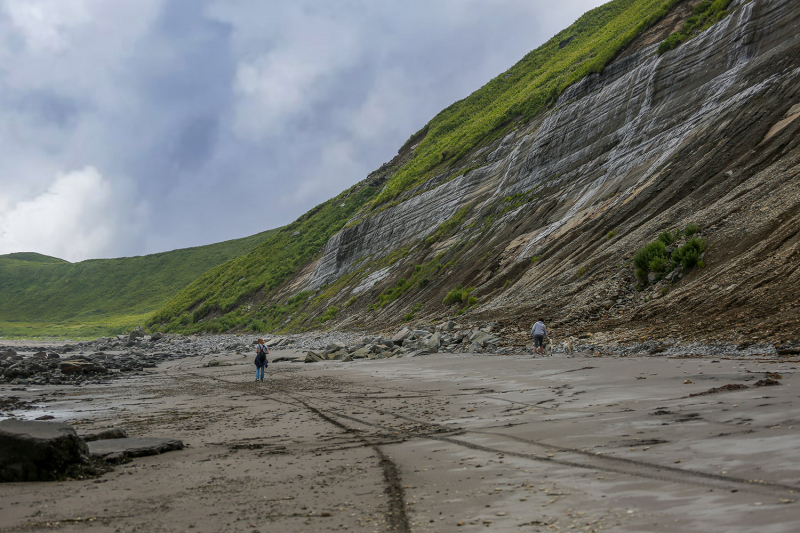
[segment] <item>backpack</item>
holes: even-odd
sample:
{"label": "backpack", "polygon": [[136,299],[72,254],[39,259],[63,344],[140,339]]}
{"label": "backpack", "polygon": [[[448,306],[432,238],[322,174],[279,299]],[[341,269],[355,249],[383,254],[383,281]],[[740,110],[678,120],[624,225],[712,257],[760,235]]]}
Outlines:
{"label": "backpack", "polygon": [[265,344],[257,344],[257,356],[256,358],[257,364],[265,364],[267,361],[267,356],[268,350]]}

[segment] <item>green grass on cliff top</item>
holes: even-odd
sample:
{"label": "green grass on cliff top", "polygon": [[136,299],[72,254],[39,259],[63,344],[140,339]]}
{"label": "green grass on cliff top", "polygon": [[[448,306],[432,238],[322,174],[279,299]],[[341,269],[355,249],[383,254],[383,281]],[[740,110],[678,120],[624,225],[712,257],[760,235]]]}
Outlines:
{"label": "green grass on cliff top", "polygon": [[74,263],[34,253],[15,253],[0,256],[0,336],[39,336],[43,335],[82,336],[119,332],[138,324],[199,276],[213,267],[230,259],[247,253],[272,234],[273,230],[248,237],[215,244],[136,257],[90,260]]}
{"label": "green grass on cliff top", "polygon": [[558,96],[566,87],[593,72],[600,72],[623,48],[667,13],[679,0],[614,0],[583,15],[572,25],[526,56],[507,71],[494,79],[466,98],[453,104],[434,117],[427,125],[427,134],[415,150],[413,159],[394,175],[384,190],[373,201],[374,208],[395,199],[404,192],[443,171],[455,163],[482,141],[502,133],[509,124],[530,119]]}

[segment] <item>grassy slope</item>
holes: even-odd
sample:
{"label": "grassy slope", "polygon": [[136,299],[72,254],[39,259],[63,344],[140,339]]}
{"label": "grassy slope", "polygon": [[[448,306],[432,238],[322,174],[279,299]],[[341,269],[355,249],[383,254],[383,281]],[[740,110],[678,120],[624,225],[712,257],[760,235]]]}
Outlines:
{"label": "grassy slope", "polygon": [[143,322],[146,317],[207,270],[234,257],[246,254],[276,230],[271,230],[250,237],[209,245],[137,257],[89,260],[73,264],[59,259],[33,253],[17,253],[0,256],[0,335],[28,335],[57,334],[88,335],[121,329]]}
{"label": "grassy slope", "polygon": [[373,202],[374,207],[398,197],[403,192],[455,164],[471,149],[485,139],[500,134],[514,121],[527,121],[556,98],[566,87],[593,72],[600,72],[618,53],[621,49],[665,15],[678,0],[614,0],[583,15],[572,25],[526,56],[510,69],[464,99],[453,104],[441,112],[427,124],[428,133],[415,149],[414,158],[393,177],[386,188]]}
{"label": "grassy slope", "polygon": [[278,230],[248,254],[225,263],[210,270],[178,294],[147,323],[152,327],[172,331],[223,331],[236,327],[260,329],[251,313],[241,307],[243,302],[258,292],[268,293],[297,271],[312,257],[318,253],[335,233],[378,192],[376,187],[361,182],[332,199],[316,207],[291,224]]}

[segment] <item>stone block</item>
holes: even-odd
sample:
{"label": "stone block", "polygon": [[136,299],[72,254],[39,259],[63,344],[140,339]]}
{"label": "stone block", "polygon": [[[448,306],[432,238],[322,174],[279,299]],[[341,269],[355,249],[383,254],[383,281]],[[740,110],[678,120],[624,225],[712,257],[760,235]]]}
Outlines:
{"label": "stone block", "polygon": [[80,438],[69,424],[37,421],[6,420],[0,423],[0,482],[37,481],[45,481],[58,479],[64,475],[71,466],[85,464],[88,460],[89,451],[85,442]]}

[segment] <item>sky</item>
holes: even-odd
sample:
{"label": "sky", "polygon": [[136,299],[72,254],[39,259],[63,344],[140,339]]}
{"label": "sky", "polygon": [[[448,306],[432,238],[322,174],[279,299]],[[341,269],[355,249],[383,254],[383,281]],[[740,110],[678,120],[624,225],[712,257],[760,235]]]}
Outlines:
{"label": "sky", "polygon": [[407,139],[443,108],[475,91],[603,0],[281,0],[0,0],[0,254],[30,250],[72,261],[146,254],[239,238],[290,223],[307,210],[355,184],[392,157]]}

